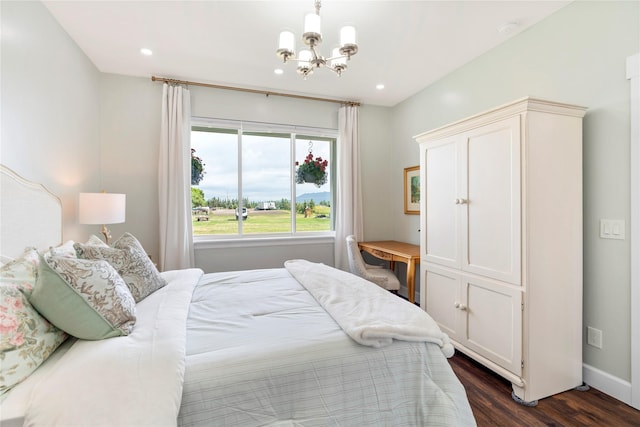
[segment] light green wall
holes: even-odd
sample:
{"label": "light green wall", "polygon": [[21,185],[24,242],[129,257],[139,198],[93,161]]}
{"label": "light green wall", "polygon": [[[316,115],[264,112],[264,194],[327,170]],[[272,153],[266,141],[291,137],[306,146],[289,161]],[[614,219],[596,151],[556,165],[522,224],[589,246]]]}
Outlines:
{"label": "light green wall", "polygon": [[63,239],[75,239],[85,235],[90,226],[79,226],[77,222],[77,194],[82,191],[100,191],[100,181],[99,72],[40,2],[1,1],[0,6],[2,36],[1,41],[1,114],[0,162],[27,178],[46,184],[49,189],[61,198],[63,205]]}
{"label": "light green wall", "polygon": [[[395,107],[393,111],[393,126],[395,138],[402,146],[394,161],[396,171],[418,162],[418,147],[411,136],[525,96],[530,96],[587,106],[588,110],[584,120],[583,166],[584,180],[584,325],[603,330],[603,350],[584,345],[584,362],[623,380],[630,381],[630,267],[629,240],[605,240],[598,237],[600,218],[622,219],[629,225],[629,199],[630,89],[625,74],[625,58],[640,51],[640,3],[613,1],[601,2],[579,2],[570,4],[536,25],[452,73]],[[396,212],[394,224],[394,239],[418,242],[414,233],[415,219]],[[395,192],[394,205],[402,204],[402,192]]]}

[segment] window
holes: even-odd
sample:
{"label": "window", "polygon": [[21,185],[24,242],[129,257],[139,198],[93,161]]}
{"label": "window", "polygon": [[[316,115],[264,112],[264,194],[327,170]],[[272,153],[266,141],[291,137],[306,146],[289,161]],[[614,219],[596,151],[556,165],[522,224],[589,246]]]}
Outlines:
{"label": "window", "polygon": [[[221,237],[267,235],[281,236],[302,233],[330,233],[333,229],[333,208],[336,130],[305,128],[268,124],[202,119],[193,119],[191,138],[192,156],[196,156],[204,167],[200,180],[192,183],[192,215],[194,236],[216,236]],[[324,171],[327,178],[316,183],[301,182],[303,178],[298,178],[296,162],[302,165],[309,155]]]}

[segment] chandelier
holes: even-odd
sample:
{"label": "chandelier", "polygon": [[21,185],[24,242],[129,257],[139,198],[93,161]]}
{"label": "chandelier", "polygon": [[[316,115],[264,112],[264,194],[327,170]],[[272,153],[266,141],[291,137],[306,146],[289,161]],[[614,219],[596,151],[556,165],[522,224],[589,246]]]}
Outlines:
{"label": "chandelier", "polygon": [[322,40],[320,10],[321,4],[320,0],[315,0],[315,13],[307,14],[304,21],[304,32],[302,36],[303,42],[310,48],[300,50],[296,59],[294,35],[291,31],[281,31],[279,38],[279,46],[276,52],[285,64],[289,59],[298,63],[297,72],[302,75],[305,80],[312,73],[314,68],[318,68],[325,67],[335,72],[339,77],[347,67],[347,60],[358,52],[358,47],[356,43],[355,30],[354,26],[346,26],[340,29],[340,47],[333,49],[331,57],[326,58],[319,53],[318,47]]}

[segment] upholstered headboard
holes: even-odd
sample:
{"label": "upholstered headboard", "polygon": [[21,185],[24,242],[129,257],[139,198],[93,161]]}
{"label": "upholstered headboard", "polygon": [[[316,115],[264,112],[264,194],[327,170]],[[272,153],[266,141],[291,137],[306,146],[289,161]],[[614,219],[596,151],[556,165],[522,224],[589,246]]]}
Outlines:
{"label": "upholstered headboard", "polygon": [[27,246],[43,249],[61,244],[62,239],[62,207],[61,200],[42,185],[28,180],[20,176],[4,165],[0,165],[0,261],[6,262],[8,259],[15,258],[21,255]]}

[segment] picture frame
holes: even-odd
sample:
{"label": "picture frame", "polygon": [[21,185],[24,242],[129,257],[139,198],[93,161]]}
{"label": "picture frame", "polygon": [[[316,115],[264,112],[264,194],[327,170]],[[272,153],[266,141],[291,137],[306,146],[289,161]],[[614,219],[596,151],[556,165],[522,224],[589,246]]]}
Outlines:
{"label": "picture frame", "polygon": [[420,165],[416,166],[404,168],[404,213],[407,214],[420,215]]}

